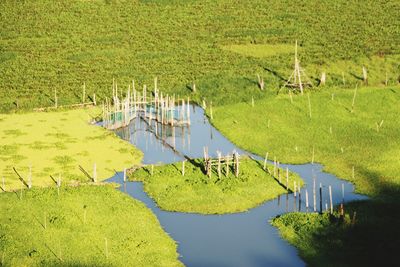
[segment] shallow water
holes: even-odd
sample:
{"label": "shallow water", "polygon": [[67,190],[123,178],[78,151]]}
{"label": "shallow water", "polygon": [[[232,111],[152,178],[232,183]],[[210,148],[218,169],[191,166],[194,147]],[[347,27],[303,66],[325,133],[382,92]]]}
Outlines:
{"label": "shallow water", "polygon": [[[139,182],[123,182],[122,173],[118,173],[107,181],[121,183],[120,190],[145,203],[156,215],[165,231],[177,242],[181,261],[188,266],[211,267],[240,266],[302,266],[306,264],[298,257],[296,249],[280,238],[277,229],[270,225],[267,221],[278,215],[291,211],[306,211],[305,202],[305,189],[309,192],[309,211],[313,211],[313,177],[315,177],[317,186],[317,207],[318,212],[322,203],[323,210],[329,202],[328,186],[332,185],[332,196],[334,204],[340,204],[342,200],[346,201],[366,199],[367,197],[353,193],[354,189],[351,183],[339,179],[333,175],[321,171],[323,166],[316,164],[292,165],[281,164],[281,166],[299,174],[306,184],[301,190],[301,197],[290,194],[282,195],[246,212],[222,215],[203,215],[199,214],[164,211],[157,207],[155,203],[143,190],[143,184]],[[151,125],[138,118],[127,127],[116,131],[117,135],[124,139],[129,141],[144,152],[143,164],[170,163],[183,160],[183,155],[193,158],[203,158],[203,147],[208,146],[210,156],[216,156],[216,150],[221,151],[224,155],[235,150],[242,154],[249,154],[234,145],[213,127],[205,116],[203,109],[197,106],[191,106],[191,123],[190,128],[174,127],[162,128],[152,122]],[[322,183],[322,202],[319,197],[319,183]],[[166,145],[160,139],[166,140]],[[174,147],[175,151],[169,147]],[[262,159],[254,155],[258,159]]]}

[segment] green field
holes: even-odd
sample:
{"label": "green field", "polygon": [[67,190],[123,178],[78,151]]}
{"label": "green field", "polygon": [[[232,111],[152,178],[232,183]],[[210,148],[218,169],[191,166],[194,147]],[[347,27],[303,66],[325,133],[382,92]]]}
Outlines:
{"label": "green field", "polygon": [[247,150],[262,155],[268,152],[282,162],[291,163],[304,163],[311,162],[314,153],[314,161],[323,164],[325,170],[354,183],[357,191],[371,196],[388,199],[397,199],[399,195],[400,181],[399,177],[400,169],[400,122],[397,117],[400,112],[400,91],[398,87],[377,89],[358,88],[353,109],[352,106],[355,89],[328,89],[310,94],[311,112],[311,118],[307,95],[294,95],[292,104],[287,94],[256,101],[254,107],[249,103],[242,103],[213,107],[213,118],[212,123],[226,136],[236,144]]}
{"label": "green field", "polygon": [[[388,74],[389,84],[397,83],[399,77],[400,25],[398,18],[399,2],[394,0],[383,2],[369,0],[361,2],[337,1],[278,1],[268,0],[242,1],[216,0],[199,1],[193,0],[182,1],[150,0],[141,1],[103,0],[92,1],[72,0],[54,1],[48,0],[15,2],[10,0],[0,2],[0,110],[5,113],[14,110],[53,105],[54,90],[57,89],[60,104],[73,103],[81,100],[83,83],[86,84],[87,95],[97,94],[99,102],[111,94],[112,78],[117,80],[120,88],[127,88],[133,78],[140,86],[144,84],[152,85],[154,76],[158,77],[161,88],[166,92],[189,95],[192,82],[196,82],[198,93],[192,97],[198,101],[204,98],[220,103],[230,103],[246,100],[252,95],[257,98],[265,96],[259,92],[255,83],[257,73],[265,78],[267,89],[275,91],[290,73],[293,63],[293,56],[287,53],[265,53],[261,51],[262,56],[242,55],[225,48],[237,45],[262,45],[284,47],[286,52],[298,38],[300,47],[300,59],[313,81],[320,77],[320,72],[326,69],[328,85],[342,85],[342,72],[345,76],[347,86],[351,86],[360,81],[362,64],[370,70],[370,84],[382,84]],[[258,54],[260,49],[249,48],[250,52]]]}
{"label": "green field", "polygon": [[[185,176],[182,176],[182,164],[178,163],[162,166],[157,166],[153,168],[153,174],[151,166],[144,167],[133,173],[130,177],[130,180],[143,181],[145,190],[154,200],[160,208],[171,211],[188,212],[193,212],[207,214],[218,214],[240,212],[245,211],[286,192],[285,184],[286,180],[284,171],[282,170],[281,184],[263,169],[263,163],[247,159],[243,159],[240,165],[240,172],[238,177],[234,176],[233,169],[231,167],[227,177],[225,174],[226,168],[222,165],[222,175],[219,179],[216,167],[213,171],[211,178],[203,173],[203,160],[196,160],[192,163],[188,162],[185,163]],[[293,184],[295,180],[298,185],[302,185],[303,181],[295,174],[289,172],[289,190],[293,190]],[[267,165],[272,173],[273,166]]]}
{"label": "green field", "polygon": [[[82,102],[83,84],[86,90],[83,101],[92,101],[95,92],[98,104],[111,96],[113,79],[117,82],[119,90],[123,91],[135,80],[136,90],[147,84],[152,90],[154,77],[158,77],[159,87],[163,93],[189,96],[200,105],[205,100],[209,116],[211,101],[213,109],[213,124],[226,136],[240,147],[263,156],[267,151],[281,162],[292,163],[318,162],[324,165],[325,170],[354,183],[357,191],[372,196],[372,201],[350,204],[349,210],[358,212],[359,220],[355,227],[337,224],[326,215],[306,214],[288,214],[273,221],[283,236],[299,248],[301,256],[311,265],[378,265],[390,261],[398,246],[398,201],[400,197],[400,123],[398,117],[400,110],[400,4],[399,0],[379,1],[256,0],[250,1],[208,0],[93,0],[28,0],[24,1],[2,0],[0,7],[0,177],[5,176],[5,190],[20,190],[21,184],[13,170],[14,166],[25,179],[31,165],[33,190],[24,192],[20,201],[18,192],[0,194],[1,211],[8,210],[0,218],[0,264],[23,266],[39,265],[160,266],[178,265],[175,244],[163,233],[154,216],[140,204],[107,187],[64,187],[57,198],[53,178],[62,177],[63,185],[76,185],[90,181],[79,169],[79,164],[91,175],[96,162],[98,180],[104,180],[125,167],[139,164],[143,154],[105,129],[88,124],[99,114],[99,109],[30,113],[24,112],[34,108],[54,105],[56,90],[59,105]],[[243,175],[238,178],[207,179],[196,165],[187,164],[186,178],[182,179],[179,164],[156,167],[151,177],[148,167],[135,172],[131,179],[144,181],[145,188],[160,207],[168,210],[213,213],[244,211],[285,191],[253,161],[243,163]],[[326,72],[326,86],[317,87],[303,96],[293,95],[293,104],[285,89],[278,92],[293,70],[295,39],[299,44],[299,59],[311,82],[317,86],[322,72]],[[109,238],[110,257],[106,259],[103,251],[105,237]],[[362,80],[362,66],[368,70],[368,87]],[[265,80],[265,90],[258,89],[257,74]],[[82,224],[82,212],[87,205],[87,224]],[[48,219],[47,230],[41,226],[45,213]],[[114,205],[123,201],[131,206]],[[198,92],[191,92],[194,82]]]}
{"label": "green field", "polygon": [[16,193],[9,192],[0,194],[0,203],[2,215],[0,217],[0,266],[183,266],[178,260],[175,243],[162,229],[156,217],[141,203],[109,186],[81,186],[79,187],[62,187],[58,194],[56,188],[24,190]]}
{"label": "green field", "polygon": [[80,165],[93,178],[94,164],[96,164],[97,180],[101,181],[111,177],[116,172],[140,163],[142,156],[142,152],[120,139],[113,133],[98,126],[93,126],[88,123],[100,112],[95,108],[64,111],[17,114],[0,114],[0,178],[4,178],[6,191],[14,190],[24,186],[13,169],[14,167],[27,183],[28,181],[29,167],[32,167],[32,183],[34,187],[51,186],[55,184],[51,176],[57,180],[60,174],[62,184],[73,184],[91,181],[80,169]]}

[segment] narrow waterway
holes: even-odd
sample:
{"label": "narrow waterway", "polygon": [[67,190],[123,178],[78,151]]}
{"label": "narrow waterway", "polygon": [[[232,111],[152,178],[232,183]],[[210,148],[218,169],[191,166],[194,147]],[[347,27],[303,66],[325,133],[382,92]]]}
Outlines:
{"label": "narrow waterway", "polygon": [[[278,215],[292,211],[306,211],[305,202],[305,188],[309,192],[309,213],[315,209],[312,196],[314,179],[317,185],[317,191],[322,183],[322,202],[317,192],[316,209],[325,208],[329,201],[328,186],[332,187],[333,204],[339,204],[343,201],[361,200],[367,197],[353,193],[353,185],[321,170],[323,166],[316,164],[292,165],[281,164],[281,166],[299,174],[306,184],[301,190],[301,197],[290,194],[282,195],[246,212],[222,215],[206,215],[165,211],[158,208],[154,201],[144,192],[142,182],[123,182],[122,173],[118,173],[107,181],[121,184],[120,190],[145,203],[158,218],[163,228],[178,244],[178,251],[181,261],[187,266],[199,267],[262,266],[302,266],[306,264],[298,257],[296,249],[280,238],[277,229],[271,226],[268,221]],[[131,143],[144,152],[143,164],[171,163],[183,160],[183,155],[192,158],[203,158],[203,147],[208,146],[210,156],[216,156],[216,151],[220,150],[224,154],[230,153],[235,150],[242,154],[252,155],[238,148],[227,139],[210,124],[202,109],[197,106],[191,106],[191,123],[190,128],[176,127],[160,127],[153,121],[151,125],[139,118],[131,122],[129,126],[116,131],[117,135]],[[251,156],[260,159],[260,157],[253,155]]]}

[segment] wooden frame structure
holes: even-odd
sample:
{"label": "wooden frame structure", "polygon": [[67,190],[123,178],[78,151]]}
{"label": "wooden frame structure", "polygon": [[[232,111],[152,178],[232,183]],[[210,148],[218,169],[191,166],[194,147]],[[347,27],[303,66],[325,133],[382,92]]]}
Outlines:
{"label": "wooden frame structure", "polygon": [[301,67],[300,65],[300,61],[298,60],[297,45],[297,41],[296,39],[295,46],[295,59],[294,70],[291,75],[287,81],[281,88],[282,89],[283,87],[290,88],[290,90],[294,91],[299,90],[302,95],[305,87],[313,87],[313,85],[309,79],[308,78],[305,72]]}
{"label": "wooden frame structure", "polygon": [[231,166],[233,167],[235,177],[239,177],[240,155],[235,151],[233,151],[232,155],[227,154],[227,155],[223,157],[221,153],[222,152],[217,151],[218,158],[217,159],[213,159],[208,156],[208,149],[206,146],[204,149],[204,168],[208,177],[211,178],[214,165],[215,166],[217,166],[217,170],[218,176],[220,179],[222,175],[222,169],[224,165],[225,167],[225,176],[228,177]]}
{"label": "wooden frame structure", "polygon": [[132,91],[129,85],[129,87],[124,98],[119,98],[117,85],[113,86],[113,97],[111,102],[106,98],[106,102],[103,106],[103,127],[109,129],[116,129],[127,126],[134,118],[140,117],[149,121],[154,120],[162,125],[179,126],[183,126],[190,125],[190,102],[189,98],[185,99],[175,99],[175,96],[164,95],[159,93],[156,87],[156,79],[153,95],[147,96],[147,89],[144,85],[142,93],[135,91],[134,82],[132,84]]}

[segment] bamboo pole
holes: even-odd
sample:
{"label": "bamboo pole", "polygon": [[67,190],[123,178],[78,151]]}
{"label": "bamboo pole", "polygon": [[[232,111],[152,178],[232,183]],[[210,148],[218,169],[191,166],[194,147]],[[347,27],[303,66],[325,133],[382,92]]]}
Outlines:
{"label": "bamboo pole", "polygon": [[333,211],[333,206],[332,195],[332,191],[331,186],[329,186],[329,190],[330,202],[330,212],[332,215]]}
{"label": "bamboo pole", "polygon": [[265,156],[264,162],[263,169],[266,170],[266,166],[268,158],[268,151]]}
{"label": "bamboo pole", "polygon": [[309,207],[308,192],[307,188],[305,192],[306,200],[306,208],[308,212]]}
{"label": "bamboo pole", "polygon": [[355,112],[354,111],[354,109],[356,97],[358,85],[356,85],[356,86],[353,97],[352,102],[351,113]]}

